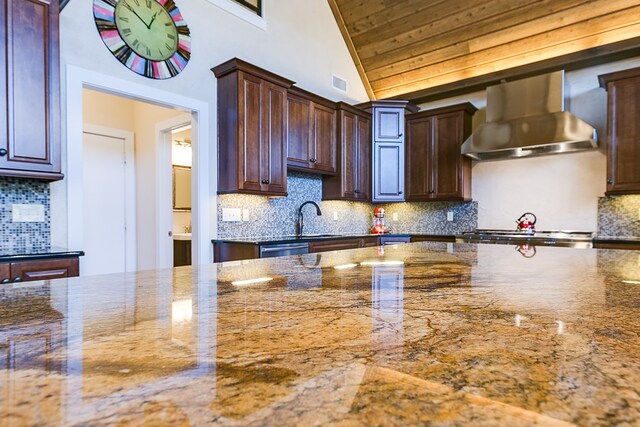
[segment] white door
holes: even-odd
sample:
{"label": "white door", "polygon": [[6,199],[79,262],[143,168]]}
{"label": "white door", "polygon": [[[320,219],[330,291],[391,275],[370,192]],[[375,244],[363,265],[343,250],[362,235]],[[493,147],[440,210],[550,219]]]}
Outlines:
{"label": "white door", "polygon": [[91,133],[84,131],[83,157],[84,241],[83,249],[86,254],[83,258],[82,275],[104,274],[127,271],[127,255],[132,248],[127,247],[127,194],[126,151],[125,138]]}

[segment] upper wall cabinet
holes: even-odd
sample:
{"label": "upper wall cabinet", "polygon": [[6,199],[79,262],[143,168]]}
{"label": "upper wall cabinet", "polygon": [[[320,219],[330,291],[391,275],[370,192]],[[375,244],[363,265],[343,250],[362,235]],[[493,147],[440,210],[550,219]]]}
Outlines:
{"label": "upper wall cabinet", "polygon": [[471,134],[472,116],[477,110],[471,103],[466,103],[407,115],[406,120],[407,137],[406,144],[407,165],[406,169],[407,201],[460,200],[471,200],[471,159],[461,155],[460,149],[463,142]]}
{"label": "upper wall cabinet", "polygon": [[2,24],[2,33],[0,37],[0,51],[3,56],[3,63],[0,67],[0,111],[2,115],[0,122],[0,132],[3,136],[0,142],[0,176],[16,176],[50,181],[62,179],[60,144],[59,59],[59,3],[55,1],[33,0],[0,0],[0,20]]}
{"label": "upper wall cabinet", "polygon": [[607,132],[608,140],[607,195],[614,195],[640,193],[640,68],[637,68],[599,76],[600,85],[608,91],[608,119]]}
{"label": "upper wall cabinet", "polygon": [[330,101],[296,87],[291,87],[288,92],[287,101],[287,164],[289,169],[332,175],[336,173],[337,161],[336,117],[336,104]]}
{"label": "upper wall cabinet", "polygon": [[287,89],[294,83],[277,75],[235,58],[212,69],[218,80],[218,193],[244,193],[275,196],[286,196],[286,144],[287,134],[286,123]]}
{"label": "upper wall cabinet", "polygon": [[372,114],[373,151],[372,168],[372,202],[396,202],[405,200],[405,114],[418,111],[417,107],[407,101],[383,101],[368,102],[357,106]]}
{"label": "upper wall cabinet", "polygon": [[338,117],[337,121],[339,148],[338,163],[338,170],[336,176],[323,176],[323,200],[340,200],[369,201],[371,186],[370,182],[371,160],[371,115],[364,111],[341,102],[338,105]]}

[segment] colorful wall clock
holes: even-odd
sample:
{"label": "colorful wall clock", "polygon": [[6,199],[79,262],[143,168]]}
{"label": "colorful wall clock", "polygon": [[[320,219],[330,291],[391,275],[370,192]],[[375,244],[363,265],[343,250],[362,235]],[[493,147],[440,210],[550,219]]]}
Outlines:
{"label": "colorful wall clock", "polygon": [[186,67],[191,55],[191,42],[189,29],[178,8],[173,0],[94,0],[94,18],[101,38],[113,55],[124,65],[136,73],[152,79],[166,79],[176,76]]}

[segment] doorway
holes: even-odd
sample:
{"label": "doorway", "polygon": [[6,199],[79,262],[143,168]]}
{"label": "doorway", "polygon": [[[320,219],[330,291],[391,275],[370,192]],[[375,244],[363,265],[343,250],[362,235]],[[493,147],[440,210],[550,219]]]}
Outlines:
{"label": "doorway", "polygon": [[[65,171],[66,179],[58,184],[58,188],[52,188],[52,222],[66,221],[66,227],[51,235],[54,244],[82,250],[85,244],[84,204],[84,146],[83,89],[89,89],[158,107],[170,109],[191,119],[191,136],[193,153],[192,176],[192,223],[193,227],[192,254],[194,264],[212,262],[212,249],[210,241],[215,232],[215,217],[211,218],[210,211],[215,212],[216,196],[209,191],[216,186],[215,174],[210,174],[209,164],[215,162],[215,144],[210,148],[208,143],[199,144],[198,140],[208,141],[209,108],[207,103],[139,84],[68,65],[66,71],[67,162]],[[156,244],[157,226],[155,193],[152,188],[144,188],[143,192],[137,184],[136,208],[139,216],[141,208],[150,208],[151,212],[146,215],[144,221],[137,221],[137,254],[145,254],[143,261],[138,257],[135,269],[157,268]],[[149,167],[150,175],[158,179],[157,158],[146,156],[141,164]],[[148,239],[140,239],[141,231],[151,228],[153,236]],[[140,201],[140,193],[146,195],[152,194],[153,204]],[[141,250],[141,245],[152,245],[152,250]],[[81,261],[81,274],[84,274],[83,267],[86,256]],[[156,139],[156,131],[152,128],[150,132]],[[210,149],[214,158],[210,160]]]}

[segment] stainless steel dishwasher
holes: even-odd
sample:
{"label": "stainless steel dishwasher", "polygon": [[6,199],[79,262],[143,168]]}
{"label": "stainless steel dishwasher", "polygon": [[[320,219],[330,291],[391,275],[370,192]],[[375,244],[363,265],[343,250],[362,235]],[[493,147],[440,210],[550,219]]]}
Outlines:
{"label": "stainless steel dishwasher", "polygon": [[288,243],[264,245],[260,245],[260,258],[265,258],[292,255],[305,254],[309,253],[308,243],[304,242],[296,242],[294,243]]}

